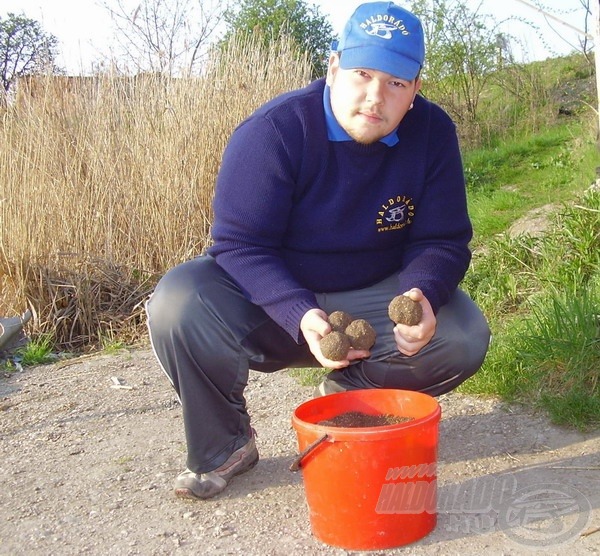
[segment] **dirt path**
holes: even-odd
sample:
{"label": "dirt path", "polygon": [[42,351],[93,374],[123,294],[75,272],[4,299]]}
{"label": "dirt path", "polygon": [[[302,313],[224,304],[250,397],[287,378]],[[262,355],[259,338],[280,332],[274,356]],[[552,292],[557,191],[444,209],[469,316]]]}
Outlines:
{"label": "dirt path", "polygon": [[[0,379],[0,555],[151,555],[174,554],[343,555],[352,553],[322,544],[311,535],[301,475],[288,470],[298,448],[290,420],[294,407],[311,397],[312,388],[301,386],[285,372],[268,375],[253,372],[246,396],[257,434],[261,460],[254,470],[235,479],[223,495],[205,502],[180,501],[171,494],[171,481],[184,466],[185,454],[181,411],[167,381],[148,350],[110,356],[97,356],[69,364],[42,366]],[[443,415],[440,427],[438,509],[438,525],[431,534],[411,546],[380,552],[384,554],[497,555],[540,553],[579,555],[600,554],[600,505],[600,433],[582,434],[553,427],[542,417],[489,400],[453,394],[441,398]],[[127,388],[114,388],[113,376]]]}

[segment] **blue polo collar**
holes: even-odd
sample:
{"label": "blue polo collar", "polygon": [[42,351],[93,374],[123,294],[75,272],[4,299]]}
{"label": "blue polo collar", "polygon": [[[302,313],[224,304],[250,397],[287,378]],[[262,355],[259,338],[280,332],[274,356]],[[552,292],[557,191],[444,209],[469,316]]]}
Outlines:
{"label": "blue polo collar", "polygon": [[[353,141],[353,140],[338,122],[334,115],[331,107],[330,94],[330,87],[325,85],[323,96],[323,101],[328,137],[330,141],[336,142]],[[399,141],[396,128],[390,133],[379,140],[388,146],[391,147],[395,146]]]}

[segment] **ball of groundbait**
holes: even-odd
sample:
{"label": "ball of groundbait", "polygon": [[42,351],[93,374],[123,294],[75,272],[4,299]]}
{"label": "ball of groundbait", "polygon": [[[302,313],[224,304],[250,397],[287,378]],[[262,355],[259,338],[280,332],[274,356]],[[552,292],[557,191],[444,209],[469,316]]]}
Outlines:
{"label": "ball of groundbait", "polygon": [[403,295],[398,295],[390,303],[388,309],[389,316],[392,321],[397,324],[401,323],[412,326],[418,324],[422,318],[422,307],[420,303],[413,301],[410,297]]}
{"label": "ball of groundbait", "polygon": [[332,328],[332,331],[344,332],[348,325],[353,321],[353,317],[349,314],[343,311],[339,310],[333,312],[329,315],[328,320]]}
{"label": "ball of groundbait", "polygon": [[328,359],[335,361],[340,361],[346,359],[351,346],[350,338],[342,332],[332,331],[320,340],[320,346],[322,354]]}
{"label": "ball of groundbait", "polygon": [[372,326],[364,319],[356,319],[348,325],[344,333],[350,338],[351,346],[357,350],[369,350],[375,343],[376,337],[376,333]]}

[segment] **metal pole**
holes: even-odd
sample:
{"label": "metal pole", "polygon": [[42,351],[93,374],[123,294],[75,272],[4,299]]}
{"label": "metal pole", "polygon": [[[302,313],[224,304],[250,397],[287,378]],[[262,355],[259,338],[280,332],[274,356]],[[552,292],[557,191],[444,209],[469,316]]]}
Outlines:
{"label": "metal pole", "polygon": [[600,147],[600,0],[596,4],[596,8],[595,15],[592,9],[592,14],[594,18],[594,23],[595,37],[593,38],[594,42],[594,53],[595,65],[596,81],[598,105],[597,106],[598,126],[596,138],[598,147]]}

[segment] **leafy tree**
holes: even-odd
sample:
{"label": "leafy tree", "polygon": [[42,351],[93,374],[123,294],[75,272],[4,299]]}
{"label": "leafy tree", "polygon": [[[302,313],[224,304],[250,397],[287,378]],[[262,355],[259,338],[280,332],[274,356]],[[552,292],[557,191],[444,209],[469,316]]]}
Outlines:
{"label": "leafy tree", "polygon": [[0,76],[2,81],[3,93],[7,93],[17,78],[27,75],[43,73],[49,71],[53,72],[57,69],[54,64],[57,53],[56,49],[58,42],[57,38],[50,34],[43,31],[40,23],[23,15],[17,15],[11,13],[4,19],[0,18]]}
{"label": "leafy tree", "polygon": [[421,18],[424,27],[426,46],[425,80],[424,91],[447,108],[454,118],[465,123],[473,123],[477,121],[480,96],[486,85],[506,53],[510,54],[509,45],[506,35],[499,34],[495,25],[490,25],[485,16],[469,9],[465,0],[432,0],[413,0],[411,10]]}
{"label": "leafy tree", "polygon": [[309,5],[303,0],[241,0],[235,9],[227,11],[225,15],[225,20],[228,25],[228,30],[223,42],[228,42],[233,34],[261,34],[265,43],[272,41],[283,35],[291,36],[302,51],[308,52],[313,68],[313,77],[319,77],[325,74],[333,35],[333,29],[326,16],[322,15],[317,5]]}

